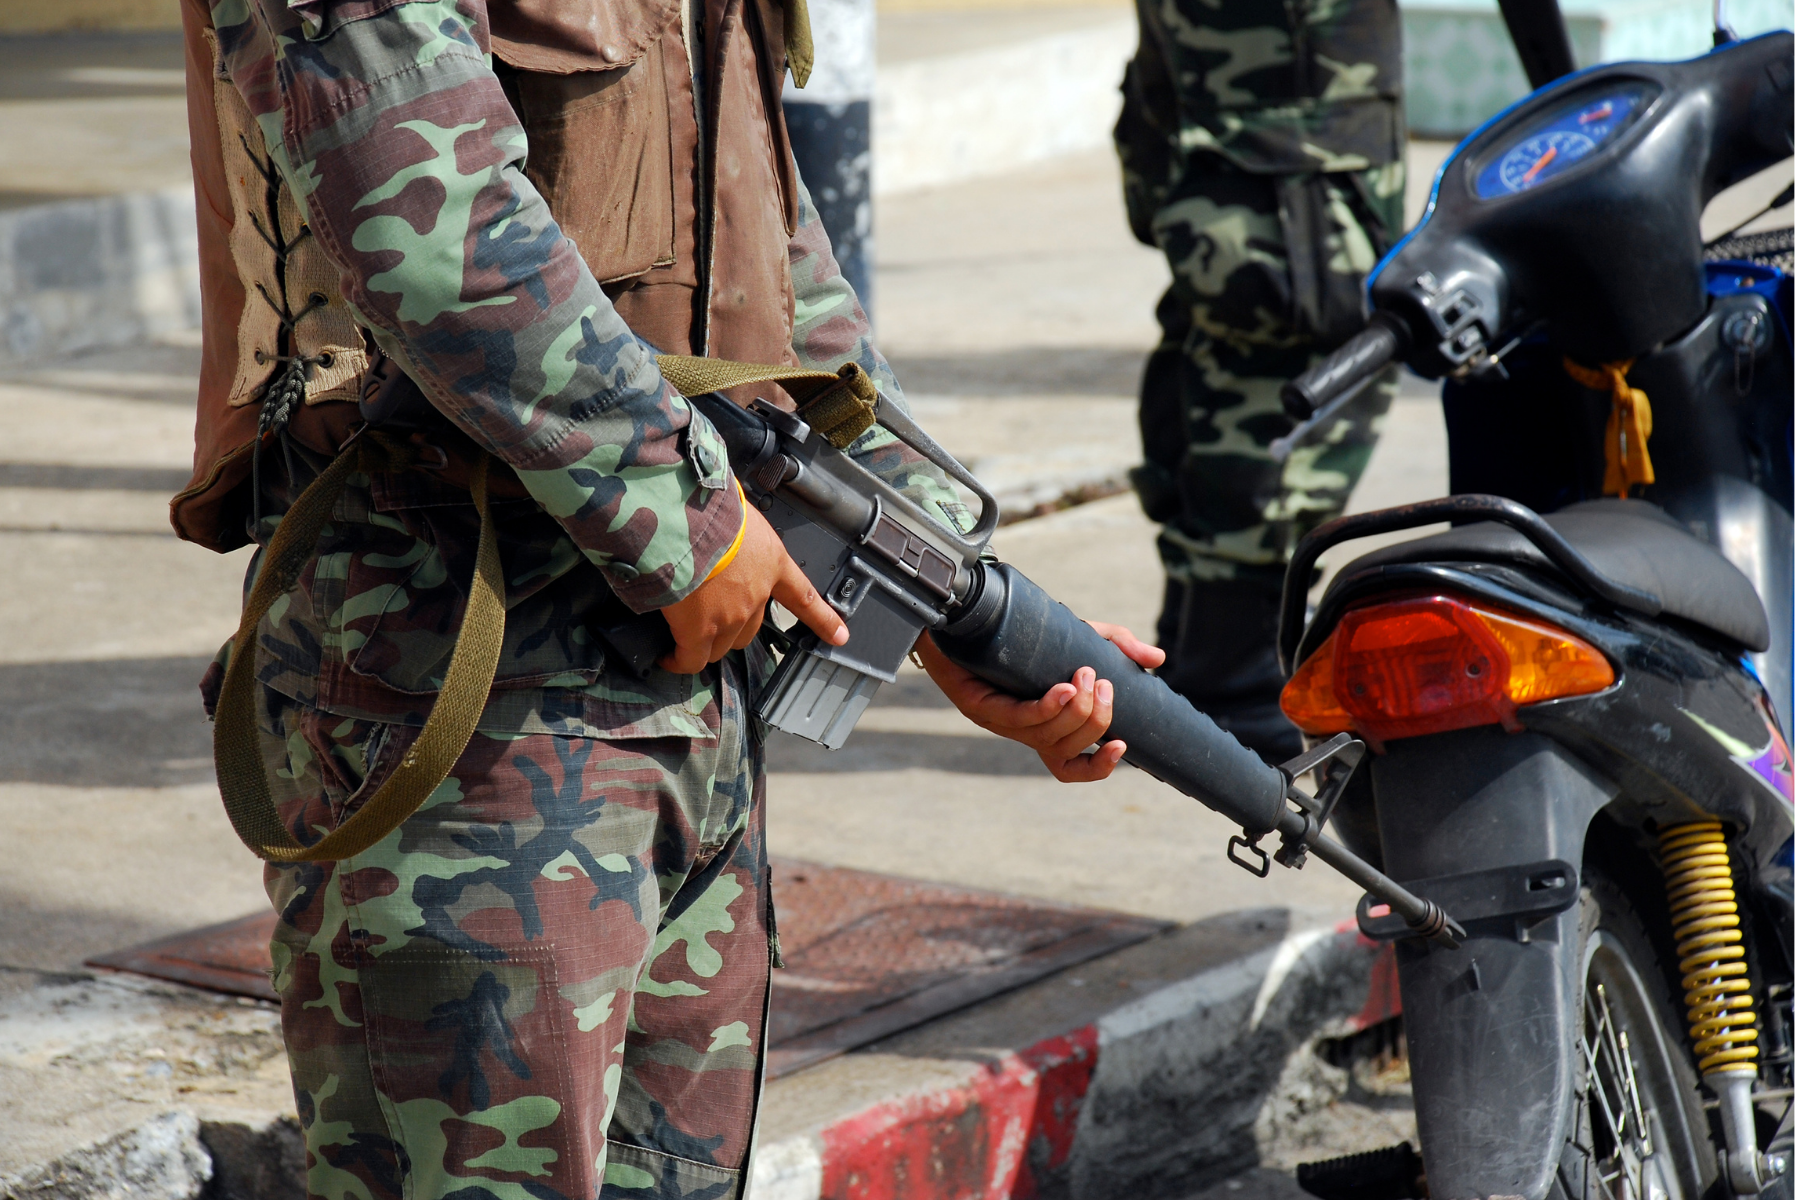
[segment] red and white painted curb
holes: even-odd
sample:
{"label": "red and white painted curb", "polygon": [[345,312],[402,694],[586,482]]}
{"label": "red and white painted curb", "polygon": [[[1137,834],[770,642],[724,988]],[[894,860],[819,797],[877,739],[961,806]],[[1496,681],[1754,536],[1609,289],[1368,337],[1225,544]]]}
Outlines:
{"label": "red and white painted curb", "polygon": [[1378,947],[1347,926],[1294,933],[1259,951],[1139,996],[1081,1027],[976,1064],[956,1083],[888,1097],[812,1131],[761,1146],[752,1169],[749,1200],[1028,1200],[1049,1191],[1078,1198],[1130,1196],[1145,1191],[1148,1178],[1240,1155],[1268,1084],[1291,1052],[1323,1029],[1353,1033],[1399,1013],[1399,989],[1391,948]]}

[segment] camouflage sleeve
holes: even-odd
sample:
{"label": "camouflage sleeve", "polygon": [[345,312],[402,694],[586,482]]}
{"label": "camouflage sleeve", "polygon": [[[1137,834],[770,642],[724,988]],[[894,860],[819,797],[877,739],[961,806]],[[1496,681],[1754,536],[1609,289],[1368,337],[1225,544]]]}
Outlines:
{"label": "camouflage sleeve", "polygon": [[[888,362],[873,345],[871,325],[855,293],[836,262],[822,221],[802,182],[799,199],[799,222],[788,249],[795,297],[793,349],[803,367],[834,371],[846,361],[857,361],[885,397],[910,414],[910,408]],[[847,451],[863,465],[920,505],[926,513],[950,528],[963,532],[973,527],[974,518],[942,471],[882,428],[875,427],[851,444]]]}
{"label": "camouflage sleeve", "polygon": [[627,328],[522,172],[527,140],[489,64],[485,0],[224,0],[213,10],[222,55],[322,250],[340,269],[343,294],[383,349],[402,362],[445,415],[510,467],[629,605],[640,612],[673,603],[701,584],[740,532],[742,512],[718,434],[663,381],[648,347]]}

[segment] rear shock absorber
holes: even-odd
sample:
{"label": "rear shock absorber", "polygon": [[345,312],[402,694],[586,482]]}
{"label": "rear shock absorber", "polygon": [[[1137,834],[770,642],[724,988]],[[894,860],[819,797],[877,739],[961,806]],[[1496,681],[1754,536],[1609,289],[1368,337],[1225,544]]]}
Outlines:
{"label": "rear shock absorber", "polygon": [[1692,1042],[1700,1075],[1719,1099],[1730,1187],[1737,1196],[1753,1195],[1786,1165],[1764,1160],[1756,1144],[1752,1092],[1757,1077],[1758,1037],[1755,1011],[1729,855],[1720,821],[1700,821],[1668,827],[1659,832],[1660,851]]}

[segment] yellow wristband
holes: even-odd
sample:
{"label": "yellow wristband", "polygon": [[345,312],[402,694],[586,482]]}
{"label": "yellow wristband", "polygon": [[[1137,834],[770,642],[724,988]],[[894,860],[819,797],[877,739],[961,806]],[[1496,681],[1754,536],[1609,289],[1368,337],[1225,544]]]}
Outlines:
{"label": "yellow wristband", "polygon": [[748,502],[736,477],[732,476],[732,481],[737,490],[740,506],[741,517],[739,530],[734,540],[703,582],[709,582],[723,571],[733,560],[740,550],[746,535],[748,519]]}

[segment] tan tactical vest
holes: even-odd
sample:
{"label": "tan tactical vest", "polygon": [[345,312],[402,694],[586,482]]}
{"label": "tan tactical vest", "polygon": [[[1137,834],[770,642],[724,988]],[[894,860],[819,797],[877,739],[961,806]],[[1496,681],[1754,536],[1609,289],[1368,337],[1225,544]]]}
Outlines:
{"label": "tan tactical vest", "polygon": [[[793,292],[786,249],[797,219],[797,185],[779,100],[785,66],[784,9],[777,0],[489,0],[495,68],[529,139],[526,173],[631,328],[661,351],[766,363],[792,363]],[[303,356],[304,403],[290,422],[291,435],[321,452],[332,453],[354,427],[363,380],[373,349],[342,300],[337,272],[309,236],[238,91],[222,73],[205,0],[183,0],[191,145],[197,197],[203,336],[194,475],[171,503],[171,521],[180,536],[222,552],[244,544],[251,457],[264,390]],[[694,76],[701,76],[704,105],[696,105]],[[698,37],[684,29],[684,13],[699,24]]]}

